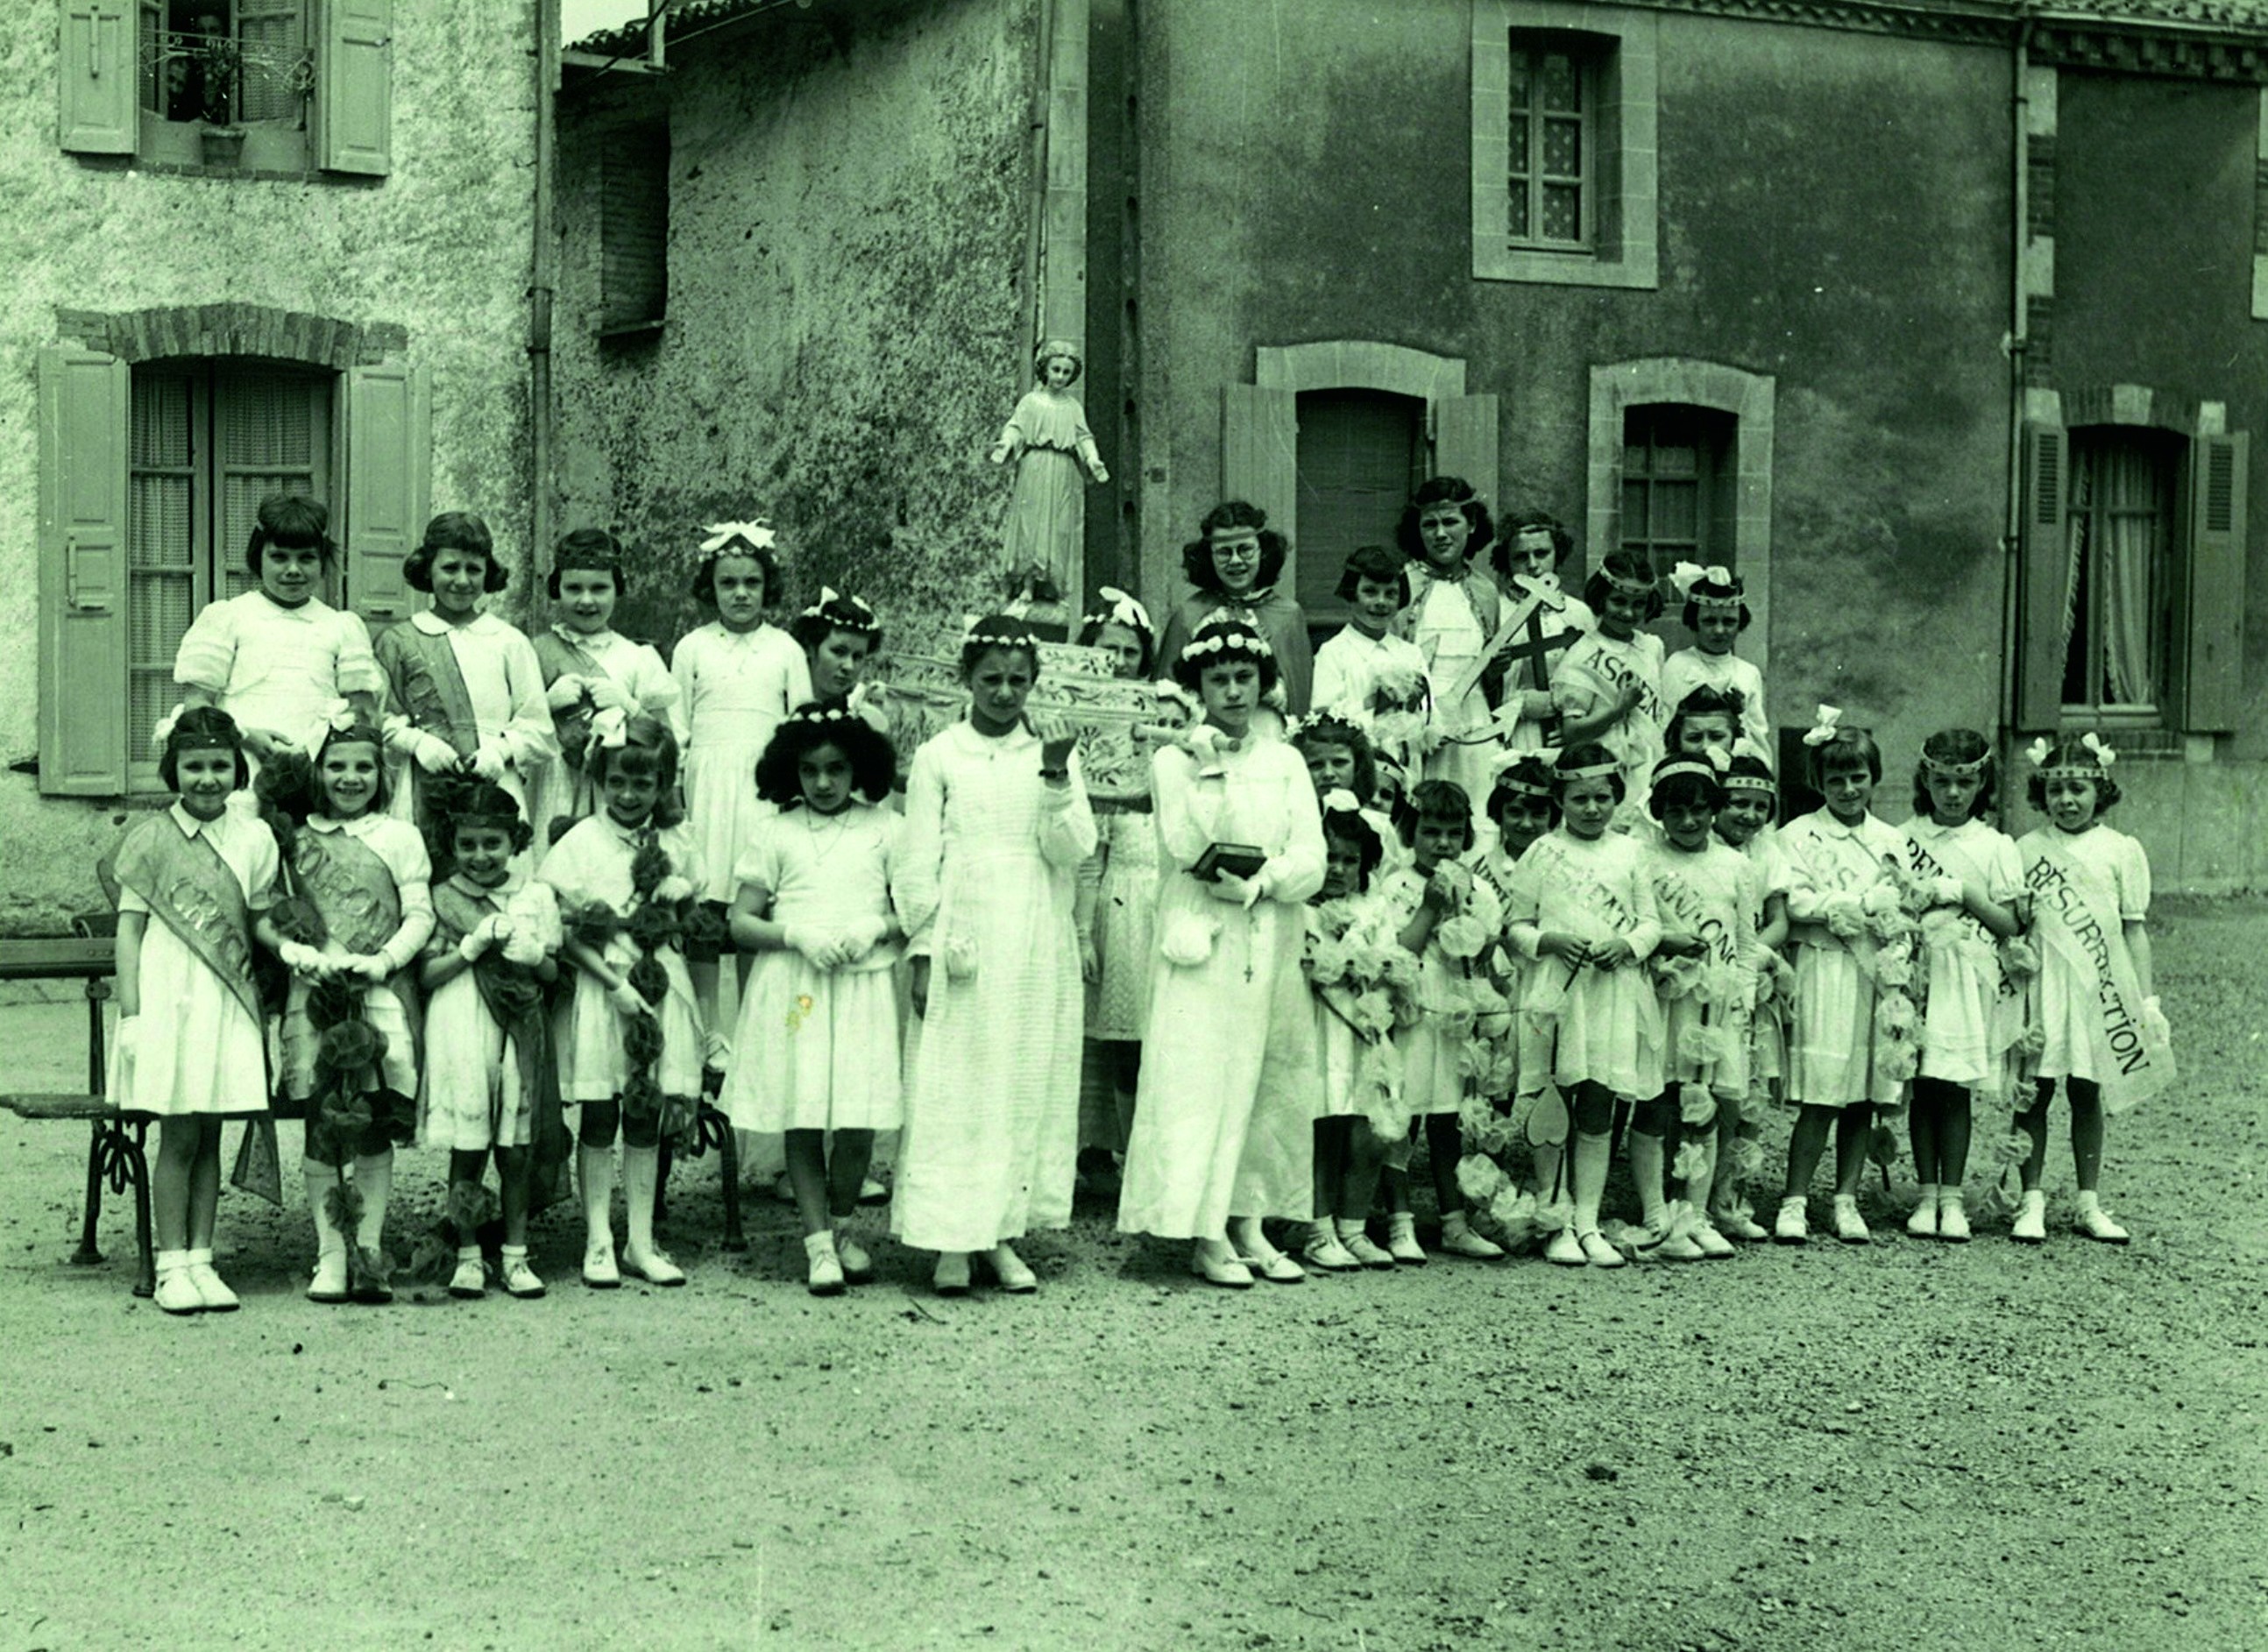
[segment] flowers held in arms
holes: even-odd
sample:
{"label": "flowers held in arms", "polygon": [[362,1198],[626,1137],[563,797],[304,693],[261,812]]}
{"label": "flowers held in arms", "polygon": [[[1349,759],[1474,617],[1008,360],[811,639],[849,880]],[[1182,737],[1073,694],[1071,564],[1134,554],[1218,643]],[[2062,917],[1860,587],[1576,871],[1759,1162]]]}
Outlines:
{"label": "flowers held in arms", "polygon": [[1929,905],[1933,891],[1909,873],[1897,855],[1881,858],[1888,881],[1869,889],[1859,901],[1859,926],[1854,948],[1873,976],[1875,992],[1874,1059],[1878,1074],[1901,1084],[1913,1077],[1918,1066],[1918,1036],[1922,1015],[1915,965],[1920,913]]}
{"label": "flowers held in arms", "polygon": [[699,1152],[698,1097],[665,1095],[655,1074],[663,1051],[663,1033],[657,1010],[669,993],[669,977],[659,955],[664,950],[718,939],[716,917],[697,901],[689,881],[676,874],[666,852],[649,828],[633,856],[630,870],[633,893],[626,916],[595,900],[561,912],[566,933],[615,962],[630,960],[622,977],[645,1007],[624,1019],[623,1044],[628,1070],[621,1099],[625,1122],[658,1120],[660,1140],[689,1155]]}
{"label": "flowers held in arms", "polygon": [[1327,1007],[1353,1031],[1361,1047],[1355,1078],[1355,1104],[1382,1139],[1396,1139],[1407,1132],[1410,1116],[1400,1093],[1399,1062],[1388,1041],[1395,1027],[1411,1025],[1417,1015],[1418,962],[1381,923],[1377,909],[1351,896],[1321,903],[1314,907],[1301,964],[1314,990],[1322,998]]}

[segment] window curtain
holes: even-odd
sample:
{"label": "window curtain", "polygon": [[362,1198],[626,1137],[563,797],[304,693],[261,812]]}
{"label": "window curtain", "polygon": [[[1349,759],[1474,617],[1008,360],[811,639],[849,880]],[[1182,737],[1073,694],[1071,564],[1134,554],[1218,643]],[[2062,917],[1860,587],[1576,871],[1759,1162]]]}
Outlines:
{"label": "window curtain", "polygon": [[2084,445],[2075,454],[2068,525],[2070,546],[2065,627],[2065,647],[2086,658],[2090,631],[2099,627],[2098,680],[2085,682],[2087,700],[2103,705],[2146,707],[2156,704],[2163,675],[2164,541],[2168,505],[2163,467],[2149,451],[2116,441]]}

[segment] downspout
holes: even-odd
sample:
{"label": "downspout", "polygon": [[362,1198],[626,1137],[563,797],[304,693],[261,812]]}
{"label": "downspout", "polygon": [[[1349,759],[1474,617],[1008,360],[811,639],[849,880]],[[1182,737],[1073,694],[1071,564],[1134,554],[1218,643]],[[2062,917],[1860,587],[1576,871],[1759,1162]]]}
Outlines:
{"label": "downspout", "polygon": [[553,536],[553,412],[551,344],[556,277],[554,156],[562,30],[561,0],[535,0],[537,30],[534,219],[527,349],[529,361],[531,503],[529,566],[549,568]]}
{"label": "downspout", "polygon": [[2021,665],[2020,581],[2024,506],[2023,474],[2026,394],[2028,375],[2029,163],[2029,41],[2033,25],[2029,0],[2016,0],[2011,56],[2012,211],[2011,323],[2009,332],[2009,425],[2003,549],[2003,631],[1998,730],[2004,742],[2014,738]]}
{"label": "downspout", "polygon": [[1040,284],[1049,166],[1048,122],[1050,109],[1053,40],[1056,19],[1056,0],[1037,0],[1038,35],[1027,116],[1029,161],[1022,291],[1027,308],[1027,332],[1018,352],[1020,392],[1031,387],[1034,353],[1044,317]]}

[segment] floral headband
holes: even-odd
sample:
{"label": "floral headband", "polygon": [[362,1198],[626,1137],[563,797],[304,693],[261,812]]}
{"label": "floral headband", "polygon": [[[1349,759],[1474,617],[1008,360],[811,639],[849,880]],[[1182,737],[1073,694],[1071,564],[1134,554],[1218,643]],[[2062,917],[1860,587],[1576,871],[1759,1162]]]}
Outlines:
{"label": "floral headband", "polygon": [[1738,771],[1729,771],[1720,778],[1720,783],[1728,793],[1741,791],[1756,793],[1767,797],[1777,797],[1777,784],[1768,776],[1762,776]]}
{"label": "floral headband", "polygon": [[1256,633],[1225,631],[1202,639],[1193,639],[1182,648],[1179,658],[1186,661],[1195,661],[1226,652],[1248,653],[1257,659],[1273,659],[1273,650],[1266,639]]}
{"label": "floral headband", "polygon": [[[857,595],[844,596],[830,586],[822,586],[816,601],[800,611],[802,616],[827,619],[842,629],[878,632],[881,629],[879,618],[873,607]],[[850,610],[855,618],[849,619],[826,614],[830,606]]]}
{"label": "floral headband", "polygon": [[1135,598],[1116,587],[1103,586],[1097,594],[1105,607],[1082,617],[1082,627],[1107,623],[1116,623],[1147,635],[1155,633],[1145,607]]}
{"label": "floral headband", "polygon": [[858,713],[840,705],[815,706],[802,708],[791,714],[784,720],[787,723],[822,726],[847,722],[865,720]]}
{"label": "floral headband", "polygon": [[990,648],[1032,650],[1036,648],[1037,638],[1028,633],[1018,634],[1003,631],[990,631],[975,629],[977,622],[972,619],[967,622],[971,628],[963,635],[963,645]]}
{"label": "floral headband", "polygon": [[1745,595],[1742,582],[1723,564],[1702,565],[1683,560],[1675,565],[1669,578],[1682,597],[1703,608],[1734,608],[1741,605]]}
{"label": "floral headband", "polygon": [[724,552],[737,542],[757,550],[770,550],[777,548],[777,534],[767,519],[758,518],[748,521],[731,521],[705,525],[703,530],[708,536],[699,547],[704,555]]}
{"label": "floral headband", "polygon": [[240,750],[240,737],[215,730],[191,730],[177,734],[177,726],[187,708],[185,704],[178,703],[155,724],[152,733],[152,750],[161,753],[170,745],[176,750],[209,749]]}
{"label": "floral headband", "polygon": [[2036,738],[2027,750],[2026,756],[2043,778],[2065,777],[2094,779],[2104,778],[2117,757],[2115,750],[2093,730],[2080,735],[2076,744],[2088,754],[2091,760],[2065,756],[2061,762],[2050,763],[2057,749],[2044,736]]}
{"label": "floral headband", "polygon": [[1540,785],[1521,778],[1515,771],[1523,763],[1535,762],[1549,765],[1545,755],[1539,751],[1508,749],[1500,756],[1494,765],[1491,776],[1494,788],[1528,796],[1547,798],[1552,794],[1549,785]]}

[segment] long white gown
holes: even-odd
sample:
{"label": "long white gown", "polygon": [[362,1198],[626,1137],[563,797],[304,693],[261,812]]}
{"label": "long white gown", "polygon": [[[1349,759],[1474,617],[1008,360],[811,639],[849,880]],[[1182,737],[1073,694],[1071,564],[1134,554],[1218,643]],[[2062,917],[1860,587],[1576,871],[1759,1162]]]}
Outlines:
{"label": "long white gown", "polygon": [[1049,786],[1040,778],[1041,742],[1025,727],[990,738],[963,721],[945,729],[919,749],[909,775],[903,836],[892,891],[911,955],[931,957],[927,1004],[907,1095],[892,1205],[893,1231],[909,1246],[944,1252],[983,1251],[1035,1228],[1068,1225],[1075,1176],[1083,1009],[1074,916],[1076,870],[1096,846],[1096,830],[1075,760],[1069,786]]}
{"label": "long white gown", "polygon": [[[1322,888],[1325,855],[1319,808],[1301,756],[1288,745],[1263,736],[1206,765],[1174,747],[1153,757],[1153,792],[1162,867],[1151,1016],[1118,1214],[1119,1228],[1170,1237],[1220,1238],[1231,1216],[1309,1217],[1312,1198],[1313,1121],[1319,1110],[1314,1015],[1302,969],[1306,901]],[[1266,854],[1263,897],[1248,911],[1214,898],[1188,870],[1213,842],[1255,844]]]}

